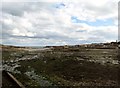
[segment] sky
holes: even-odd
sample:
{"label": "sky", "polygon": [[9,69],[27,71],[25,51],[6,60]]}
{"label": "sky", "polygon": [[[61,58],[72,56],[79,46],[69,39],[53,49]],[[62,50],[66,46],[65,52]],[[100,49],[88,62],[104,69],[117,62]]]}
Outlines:
{"label": "sky", "polygon": [[64,45],[72,45],[81,44],[94,43],[98,43],[116,41],[118,38],[118,2],[119,0],[71,0],[22,0],[18,2],[18,0],[4,0],[2,1],[2,5],[0,8],[0,26],[2,29],[1,33],[2,37],[0,39],[0,43],[9,45],[24,46],[45,46]]}

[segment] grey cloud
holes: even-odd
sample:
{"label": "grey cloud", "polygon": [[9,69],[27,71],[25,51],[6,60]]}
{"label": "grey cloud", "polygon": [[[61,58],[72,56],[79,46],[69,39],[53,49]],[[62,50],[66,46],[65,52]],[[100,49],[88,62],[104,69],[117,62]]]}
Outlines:
{"label": "grey cloud", "polygon": [[2,11],[6,13],[8,13],[14,16],[22,16],[23,15],[25,11],[28,12],[41,11],[45,9],[51,7],[49,6],[50,4],[49,3],[41,2],[3,2],[2,5]]}
{"label": "grey cloud", "polygon": [[117,10],[116,4],[114,3],[106,3],[106,4],[100,7],[101,6],[97,6],[91,5],[89,4],[85,5],[85,9],[87,10],[91,10],[92,11],[96,14],[101,15],[105,15],[113,13],[113,9],[111,8],[116,8]]}
{"label": "grey cloud", "polygon": [[4,2],[2,5],[2,11],[6,13],[8,13],[14,16],[22,16],[23,14],[23,12],[25,8],[24,7],[24,3],[12,2]]}
{"label": "grey cloud", "polygon": [[[118,35],[117,35],[113,32],[109,33],[111,32],[100,30],[93,30],[95,31],[91,31],[91,34],[94,36],[98,36],[96,37],[89,38],[90,40],[97,40],[98,39],[99,42],[101,37],[102,39],[100,40],[114,40],[116,38],[117,40]],[[106,28],[105,30],[107,30]],[[92,39],[92,38],[93,38],[94,39]],[[96,39],[95,39],[95,38],[96,38]]]}

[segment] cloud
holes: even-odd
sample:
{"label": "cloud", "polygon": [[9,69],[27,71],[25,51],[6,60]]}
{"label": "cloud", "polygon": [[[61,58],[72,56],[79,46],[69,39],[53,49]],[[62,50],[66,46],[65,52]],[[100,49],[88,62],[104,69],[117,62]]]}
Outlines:
{"label": "cloud", "polygon": [[[2,10],[2,20],[0,20],[0,22],[2,25],[3,44],[23,45],[40,45],[38,46],[45,45],[54,45],[75,44],[90,43],[97,42],[101,42],[112,41],[117,40],[117,17],[118,19],[117,12],[117,1],[119,0],[106,0],[98,2],[98,0],[95,0],[91,2],[87,0],[79,0],[78,2],[74,1],[68,2],[69,1],[60,2],[52,1],[48,2],[44,1],[38,2],[3,2]],[[77,17],[73,19],[72,17]]]}

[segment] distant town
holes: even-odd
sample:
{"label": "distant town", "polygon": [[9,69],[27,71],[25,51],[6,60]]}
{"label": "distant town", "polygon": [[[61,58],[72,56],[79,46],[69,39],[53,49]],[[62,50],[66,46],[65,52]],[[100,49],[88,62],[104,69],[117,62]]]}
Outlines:
{"label": "distant town", "polygon": [[75,45],[71,45],[57,46],[46,46],[46,48],[54,48],[61,49],[74,48],[87,48],[91,49],[89,48],[94,49],[94,48],[97,49],[112,49],[119,48],[120,46],[120,40],[119,42],[115,41],[117,42],[104,43],[97,43],[87,44]]}

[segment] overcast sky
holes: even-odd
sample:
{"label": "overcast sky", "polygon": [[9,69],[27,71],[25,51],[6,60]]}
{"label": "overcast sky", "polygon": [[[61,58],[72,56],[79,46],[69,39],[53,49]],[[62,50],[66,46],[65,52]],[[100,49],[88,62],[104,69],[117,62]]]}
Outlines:
{"label": "overcast sky", "polygon": [[6,0],[2,3],[1,11],[2,13],[0,17],[0,22],[2,25],[2,39],[0,39],[0,42],[1,40],[3,44],[15,45],[26,46],[36,46],[57,45],[67,45],[65,44],[71,45],[87,43],[109,42],[119,39],[118,38],[118,1],[120,0],[75,0],[71,0],[71,2],[70,2],[63,0],[59,1],[55,0],[34,1],[34,2],[27,1],[21,2]]}

